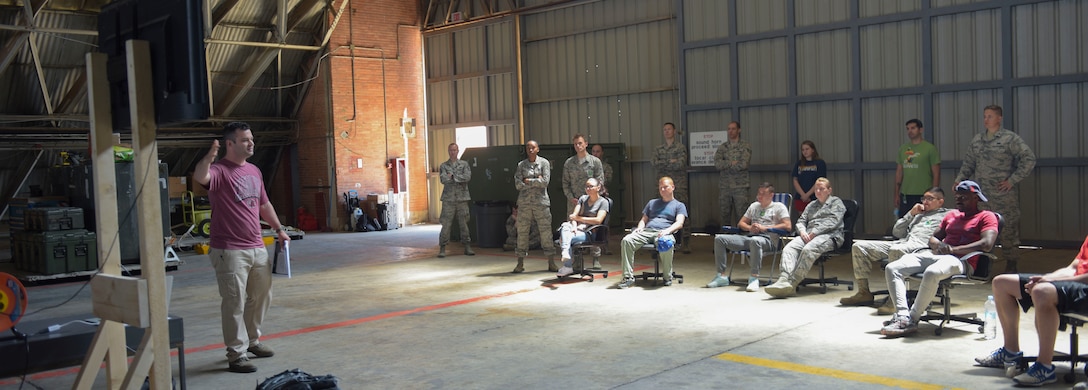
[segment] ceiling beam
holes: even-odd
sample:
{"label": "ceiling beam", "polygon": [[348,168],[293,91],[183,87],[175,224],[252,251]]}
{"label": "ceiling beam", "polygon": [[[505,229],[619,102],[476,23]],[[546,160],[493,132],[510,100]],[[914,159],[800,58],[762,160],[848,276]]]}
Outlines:
{"label": "ceiling beam", "polygon": [[234,7],[238,4],[239,0],[225,0],[216,7],[212,12],[212,16],[210,24],[212,28],[216,27]]}
{"label": "ceiling beam", "polygon": [[238,78],[232,82],[232,87],[226,94],[223,99],[218,102],[214,115],[229,116],[233,111],[244,96],[246,91],[250,89],[280,51],[273,48],[265,48],[251,55],[247,63],[245,72]]}
{"label": "ceiling beam", "polygon": [[57,105],[56,112],[63,113],[68,113],[71,109],[74,103],[84,100],[86,87],[86,73],[85,68],[74,68],[73,71],[77,72],[77,78],[70,86],[68,90]]}

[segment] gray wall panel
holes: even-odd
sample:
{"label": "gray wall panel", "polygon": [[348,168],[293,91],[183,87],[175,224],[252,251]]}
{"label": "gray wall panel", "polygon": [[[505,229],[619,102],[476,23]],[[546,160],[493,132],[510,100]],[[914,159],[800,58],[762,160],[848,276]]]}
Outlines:
{"label": "gray wall panel", "polygon": [[427,60],[426,68],[427,70],[427,77],[441,77],[453,75],[453,62],[448,60],[452,54],[450,43],[450,33],[429,36],[425,38],[425,52]]}
{"label": "gray wall panel", "polygon": [[863,18],[868,17],[878,16],[913,11],[921,9],[921,0],[865,0],[858,2],[859,6],[859,16]]}
{"label": "gray wall panel", "polygon": [[1088,51],[1080,49],[1088,45],[1088,2],[1067,0],[1013,7],[1013,72],[1016,77],[1047,76],[1088,72]]}
{"label": "gray wall panel", "polygon": [[689,22],[684,24],[684,41],[695,41],[708,39],[728,37],[731,18],[728,11],[728,2],[719,0],[689,0],[683,2],[683,18]]}
{"label": "gray wall panel", "polygon": [[728,109],[721,109],[719,110],[688,111],[685,123],[689,132],[692,132],[726,131],[728,123],[732,121],[732,111]]}
{"label": "gray wall panel", "polygon": [[742,126],[742,136],[749,141],[752,146],[753,152],[751,164],[759,165],[780,164],[790,165],[799,157],[799,152],[789,145],[785,135],[790,127],[787,105],[776,105],[774,106],[741,107],[738,121]]}
{"label": "gray wall panel", "polygon": [[[739,99],[744,100],[783,97],[789,93],[789,89],[787,41],[785,38],[775,38],[765,40],[741,43],[738,47]],[[697,75],[689,75],[689,77],[700,77]]]}
{"label": "gray wall panel", "polygon": [[[1088,125],[1088,82],[1077,84],[1049,85],[1015,88],[1013,112],[1005,112],[1005,127],[1016,131],[1032,148],[1038,158],[1076,158],[1088,155],[1088,136],[1084,130]],[[1008,122],[1010,113],[1015,118],[1015,122]]]}
{"label": "gray wall panel", "polygon": [[[924,118],[922,95],[909,95],[867,99],[862,100],[862,141],[863,162],[888,162],[895,161],[895,156],[901,144],[908,141],[906,134],[905,126],[906,120]],[[923,121],[925,126],[923,136],[928,140],[932,140],[932,135],[928,124]]]}
{"label": "gray wall panel", "polygon": [[486,26],[486,31],[487,49],[485,55],[487,56],[488,64],[488,69],[493,69],[514,68],[516,60],[514,51],[516,47],[514,30],[512,22],[504,22]]}
{"label": "gray wall panel", "polygon": [[786,0],[736,0],[737,18],[737,33],[742,35],[770,31],[780,30],[786,28]]}
{"label": "gray wall panel", "polygon": [[487,77],[472,77],[474,78],[460,79],[455,81],[457,117],[460,122],[476,122],[488,120],[488,88],[486,84]]}
{"label": "gray wall panel", "polygon": [[849,20],[851,13],[850,5],[852,0],[804,0],[802,1],[795,1],[795,22],[796,26],[807,26]]}
{"label": "gray wall panel", "polygon": [[455,63],[454,64],[456,72],[460,74],[483,71],[487,69],[487,49],[485,37],[485,27],[477,27],[453,32],[453,43]]}
{"label": "gray wall panel", "polygon": [[433,125],[441,125],[454,123],[454,110],[452,93],[452,83],[448,81],[428,83],[428,96],[427,94],[429,114],[428,112],[429,123]]}
{"label": "gray wall panel", "polygon": [[985,2],[987,0],[932,0],[931,7],[936,8],[951,6],[961,5],[973,3]]}
{"label": "gray wall panel", "polygon": [[900,22],[866,26],[860,29],[861,55],[861,89],[868,90],[891,88],[912,87],[922,85],[922,52],[920,22],[913,20]]}
{"label": "gray wall panel", "polygon": [[486,95],[489,99],[489,115],[491,120],[517,120],[517,114],[516,76],[510,73],[497,74],[499,75],[488,76],[488,94]]}
{"label": "gray wall panel", "polygon": [[833,101],[799,104],[797,108],[798,112],[798,122],[800,141],[807,140],[813,141],[821,158],[830,163],[843,163],[853,161],[853,146],[856,141],[853,135],[853,112],[850,101]]}
{"label": "gray wall panel", "polygon": [[853,57],[848,29],[841,29],[832,31],[801,35],[797,36],[797,90],[799,95],[824,94],[849,91],[853,85],[852,79]]}
{"label": "gray wall panel", "polygon": [[941,84],[994,80],[1002,77],[1000,57],[1002,53],[1000,37],[999,11],[995,9],[936,17],[932,24],[933,68],[933,83]]}
{"label": "gray wall panel", "polygon": [[925,125],[929,128],[933,128],[931,141],[938,147],[942,161],[953,160],[960,160],[965,156],[970,142],[973,136],[984,128],[982,121],[983,107],[993,104],[1002,105],[1000,90],[978,90],[935,94],[933,100],[934,123]]}
{"label": "gray wall panel", "polygon": [[685,65],[688,74],[699,76],[687,78],[687,103],[692,104],[726,102],[730,101],[731,84],[730,49],[729,45],[721,45],[687,50],[683,53],[686,57]]}

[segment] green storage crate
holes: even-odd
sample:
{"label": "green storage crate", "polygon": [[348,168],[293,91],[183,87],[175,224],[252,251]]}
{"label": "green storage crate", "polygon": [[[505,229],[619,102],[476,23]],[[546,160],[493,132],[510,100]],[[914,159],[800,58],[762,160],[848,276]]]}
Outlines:
{"label": "green storage crate", "polygon": [[33,208],[25,210],[24,219],[25,229],[31,231],[60,231],[78,229],[84,229],[85,225],[83,209],[75,207],[43,207],[39,208]]}
{"label": "green storage crate", "polygon": [[68,262],[69,265],[68,272],[72,272],[94,270],[98,269],[97,248],[97,238],[95,232],[85,231],[81,234],[77,234],[74,238],[74,251]]}
{"label": "green storage crate", "polygon": [[92,262],[97,266],[97,248],[94,232],[89,232],[84,229],[73,229],[75,230],[39,232],[27,232],[28,239],[24,249],[25,256],[20,269],[41,274],[53,274],[86,271]]}

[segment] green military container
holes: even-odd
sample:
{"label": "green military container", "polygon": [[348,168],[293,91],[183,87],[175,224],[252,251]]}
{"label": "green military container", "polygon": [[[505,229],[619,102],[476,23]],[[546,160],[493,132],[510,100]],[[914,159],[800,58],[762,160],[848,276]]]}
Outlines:
{"label": "green military container", "polygon": [[85,225],[83,209],[75,207],[42,207],[27,209],[24,213],[24,219],[25,229],[29,231],[58,231],[78,229],[84,229]]}
{"label": "green military container", "polygon": [[82,229],[64,231],[30,232],[24,233],[23,256],[16,264],[18,269],[41,274],[54,274],[92,270],[91,265],[97,266],[97,247],[95,233]]}

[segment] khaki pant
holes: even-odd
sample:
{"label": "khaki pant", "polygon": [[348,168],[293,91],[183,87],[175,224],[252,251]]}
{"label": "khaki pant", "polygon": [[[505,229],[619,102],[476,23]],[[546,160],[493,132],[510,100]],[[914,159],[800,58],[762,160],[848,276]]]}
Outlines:
{"label": "khaki pant", "polygon": [[270,305],[271,295],[271,267],[266,247],[259,248],[238,250],[210,249],[208,255],[215,272],[221,299],[221,319],[224,343],[226,347],[228,361],[232,361],[245,354],[250,346],[259,344],[260,329]]}

